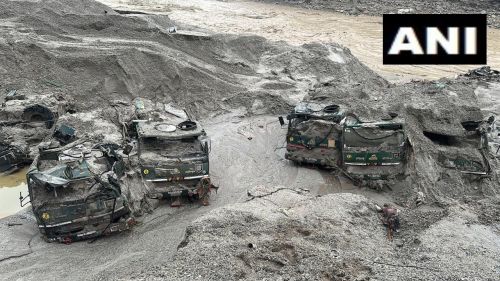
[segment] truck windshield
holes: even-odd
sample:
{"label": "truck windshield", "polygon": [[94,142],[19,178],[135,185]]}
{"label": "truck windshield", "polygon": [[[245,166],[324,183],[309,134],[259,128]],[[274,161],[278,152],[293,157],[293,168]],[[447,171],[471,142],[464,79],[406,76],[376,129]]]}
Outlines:
{"label": "truck windshield", "polygon": [[295,118],[292,122],[290,129],[290,133],[295,134],[299,134],[308,136],[313,137],[319,137],[323,138],[329,135],[333,131],[332,128],[335,125],[328,121],[315,119],[303,120],[305,119]]}
{"label": "truck windshield", "polygon": [[344,132],[344,139],[346,147],[389,147],[400,146],[404,141],[404,133],[400,130],[389,130],[381,129],[377,127],[358,127],[356,128],[346,128]]}
{"label": "truck windshield", "polygon": [[196,138],[190,138],[178,140],[168,140],[151,137],[152,138],[141,138],[141,153],[146,152],[154,152],[167,157],[175,157],[186,156],[196,154],[203,153],[200,141]]}

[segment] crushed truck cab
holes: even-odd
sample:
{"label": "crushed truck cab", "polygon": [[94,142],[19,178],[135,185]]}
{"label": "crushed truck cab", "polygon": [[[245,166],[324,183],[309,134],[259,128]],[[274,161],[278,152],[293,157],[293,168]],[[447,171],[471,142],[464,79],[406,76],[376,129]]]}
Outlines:
{"label": "crushed truck cab", "polygon": [[33,162],[27,174],[28,189],[32,207],[40,231],[46,240],[67,243],[96,237],[129,229],[134,221],[130,214],[126,199],[122,194],[118,178],[124,174],[124,164],[121,157],[111,145],[102,145],[92,146],[89,142],[77,141],[66,146],[54,148],[41,149],[39,154]]}

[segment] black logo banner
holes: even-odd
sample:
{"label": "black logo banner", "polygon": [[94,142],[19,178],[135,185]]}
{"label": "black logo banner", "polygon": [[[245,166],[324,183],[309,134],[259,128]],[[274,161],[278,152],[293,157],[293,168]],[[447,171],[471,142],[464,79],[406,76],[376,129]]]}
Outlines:
{"label": "black logo banner", "polygon": [[383,14],[383,64],[487,64],[487,19],[486,14]]}

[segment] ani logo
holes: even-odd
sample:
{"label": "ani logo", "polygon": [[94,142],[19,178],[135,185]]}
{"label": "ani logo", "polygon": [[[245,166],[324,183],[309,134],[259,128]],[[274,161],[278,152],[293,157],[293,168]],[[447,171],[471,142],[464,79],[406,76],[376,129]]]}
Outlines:
{"label": "ani logo", "polygon": [[486,14],[444,14],[416,14],[410,15],[400,14],[383,15],[383,64],[486,64],[487,44],[486,22]]}

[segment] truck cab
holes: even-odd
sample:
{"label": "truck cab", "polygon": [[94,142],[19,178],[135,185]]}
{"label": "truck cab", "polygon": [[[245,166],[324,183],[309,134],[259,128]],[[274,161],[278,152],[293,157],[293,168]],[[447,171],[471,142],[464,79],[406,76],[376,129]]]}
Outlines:
{"label": "truck cab", "polygon": [[[385,120],[367,122],[361,121],[355,114],[342,110],[338,105],[326,105],[305,102],[297,105],[291,113],[287,115],[288,127],[286,138],[287,144],[285,158],[297,163],[304,163],[317,165],[322,167],[342,170],[344,174],[357,181],[371,185],[371,182],[381,180],[389,180],[403,173],[406,160],[405,153],[407,146],[404,121],[397,119],[395,115],[391,116]],[[280,123],[284,125],[284,120],[280,116]]]}
{"label": "truck cab", "polygon": [[150,194],[152,198],[161,199],[167,199],[177,197],[187,197],[195,199],[201,198],[204,204],[208,204],[207,199],[209,190],[212,186],[209,175],[209,155],[211,147],[210,140],[199,122],[191,120],[185,111],[169,108],[169,112],[161,112],[160,116],[154,119],[146,116],[153,116],[158,112],[149,113],[141,120],[135,120],[135,128],[137,135],[137,151],[138,161],[141,177],[150,188]]}
{"label": "truck cab", "polygon": [[29,165],[32,161],[29,156],[29,153],[23,151],[19,148],[15,146],[6,144],[0,142],[0,174],[8,174],[14,172],[18,170],[25,165]]}
{"label": "truck cab", "polygon": [[69,243],[129,229],[133,223],[126,199],[122,194],[118,179],[124,172],[124,164],[120,155],[111,146],[93,146],[88,142],[76,142],[63,147],[41,149],[40,154],[36,156],[27,174],[29,196],[34,214],[36,218],[39,230],[47,241]]}
{"label": "truck cab", "polygon": [[402,173],[405,160],[406,141],[406,137],[404,129],[404,123],[391,120],[392,121],[368,122],[351,122],[347,121],[343,128],[342,141],[342,159],[343,165],[347,173],[353,177],[363,180],[386,180],[394,177]]}
{"label": "truck cab", "polygon": [[322,166],[335,167],[339,164],[340,156],[339,149],[341,141],[342,126],[341,123],[344,117],[344,113],[337,105],[330,105],[326,106],[314,103],[299,103],[287,117],[288,123],[288,129],[286,139],[287,144],[286,149],[285,158],[292,161],[299,163],[313,164]]}

